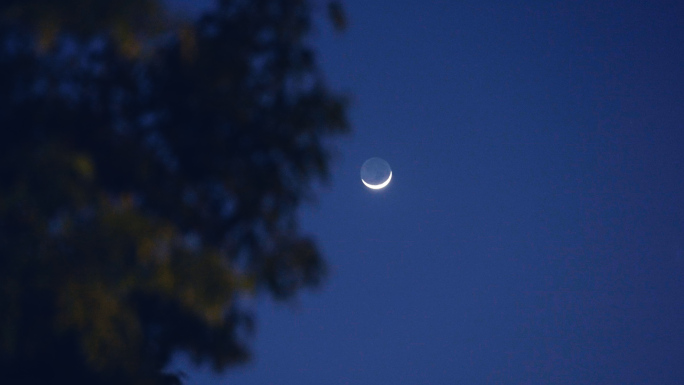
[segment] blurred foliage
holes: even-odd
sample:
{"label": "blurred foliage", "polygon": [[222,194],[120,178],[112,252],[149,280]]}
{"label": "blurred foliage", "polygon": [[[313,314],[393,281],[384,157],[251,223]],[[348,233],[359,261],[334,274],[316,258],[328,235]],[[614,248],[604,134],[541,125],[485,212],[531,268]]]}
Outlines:
{"label": "blurred foliage", "polygon": [[[217,370],[248,360],[247,338],[253,327],[252,315],[239,299],[264,293],[283,300],[293,297],[303,288],[319,285],[326,268],[314,242],[298,230],[294,210],[311,195],[310,183],[327,177],[329,158],[328,139],[347,132],[344,98],[327,90],[307,39],[312,23],[312,5],[303,0],[222,0],[196,22],[179,25],[162,16],[163,8],[153,0],[0,1],[0,305],[0,373],[1,383],[142,384],[179,383],[179,376],[162,373],[175,352],[187,352],[198,362],[210,361]],[[329,9],[335,26],[344,27],[342,9],[334,3]]]}
{"label": "blurred foliage", "polygon": [[140,42],[169,27],[170,20],[157,0],[4,0],[3,4],[2,15],[5,22],[16,23],[35,31],[37,38],[36,43],[40,51],[45,51],[51,48],[62,31],[67,31],[76,37],[88,39],[92,35],[105,32],[115,39],[123,51],[130,56],[134,56],[140,52],[141,48]]}

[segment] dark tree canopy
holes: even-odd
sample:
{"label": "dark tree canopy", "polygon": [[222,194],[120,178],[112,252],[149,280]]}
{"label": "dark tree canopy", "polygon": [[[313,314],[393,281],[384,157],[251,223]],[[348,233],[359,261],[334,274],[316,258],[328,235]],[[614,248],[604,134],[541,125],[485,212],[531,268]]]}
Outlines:
{"label": "dark tree canopy", "polygon": [[[240,297],[268,294],[280,299],[290,298],[303,288],[319,284],[326,270],[315,244],[298,230],[294,211],[310,194],[311,183],[328,175],[329,150],[324,143],[347,130],[343,97],[326,89],[311,48],[306,43],[316,5],[303,0],[220,0],[216,7],[191,24],[170,20],[154,0],[3,0],[0,9],[0,383],[144,384],[175,382],[179,378],[161,373],[175,352],[183,351],[220,369],[250,358],[244,334],[251,329],[250,312],[240,305]],[[335,26],[345,25],[338,3],[328,5]]]}

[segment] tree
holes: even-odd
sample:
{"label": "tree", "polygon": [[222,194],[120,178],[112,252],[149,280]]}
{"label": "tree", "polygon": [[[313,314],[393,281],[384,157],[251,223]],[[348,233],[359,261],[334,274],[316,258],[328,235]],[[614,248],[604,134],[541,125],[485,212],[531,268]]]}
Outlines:
{"label": "tree", "polygon": [[[185,351],[198,361],[211,361],[217,371],[250,358],[244,335],[252,323],[250,311],[239,304],[241,296],[266,295],[285,300],[321,282],[326,267],[314,242],[297,230],[295,208],[311,196],[310,183],[327,177],[329,158],[328,139],[348,131],[343,97],[327,90],[306,39],[311,28],[312,5],[303,0],[224,0],[194,23],[181,23],[164,16],[156,1],[120,0],[6,0],[0,2],[0,296],[0,366],[2,383],[34,383],[43,382],[155,384],[179,382],[178,376],[161,372],[176,351]],[[329,5],[334,24],[344,25],[338,3]]]}

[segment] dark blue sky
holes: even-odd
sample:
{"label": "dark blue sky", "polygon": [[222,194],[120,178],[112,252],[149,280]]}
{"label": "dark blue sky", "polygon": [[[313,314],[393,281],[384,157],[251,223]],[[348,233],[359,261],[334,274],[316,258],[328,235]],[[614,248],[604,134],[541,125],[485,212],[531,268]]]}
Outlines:
{"label": "dark blue sky", "polygon": [[[296,304],[280,305],[262,300],[257,303],[257,334],[253,342],[254,362],[220,376],[205,369],[189,371],[188,384],[226,383],[244,385],[293,384],[684,384],[684,60],[684,7],[679,1],[381,1],[345,0],[350,26],[343,35],[334,34],[328,25],[320,24],[315,40],[330,85],[354,96],[350,114],[355,134],[339,142],[331,186],[320,189],[319,201],[301,211],[302,227],[316,237],[331,267],[330,279],[320,292],[304,294]],[[393,181],[384,191],[369,191],[360,181],[359,168],[367,158],[380,156],[392,165]]]}

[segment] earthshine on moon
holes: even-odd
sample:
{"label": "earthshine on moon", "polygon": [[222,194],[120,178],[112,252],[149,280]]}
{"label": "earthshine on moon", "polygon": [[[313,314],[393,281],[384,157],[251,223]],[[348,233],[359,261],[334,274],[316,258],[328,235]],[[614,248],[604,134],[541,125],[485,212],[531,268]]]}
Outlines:
{"label": "earthshine on moon", "polygon": [[366,187],[377,190],[385,187],[390,183],[392,176],[392,171],[388,163],[384,160],[380,158],[374,157],[365,161],[361,168],[361,180]]}

